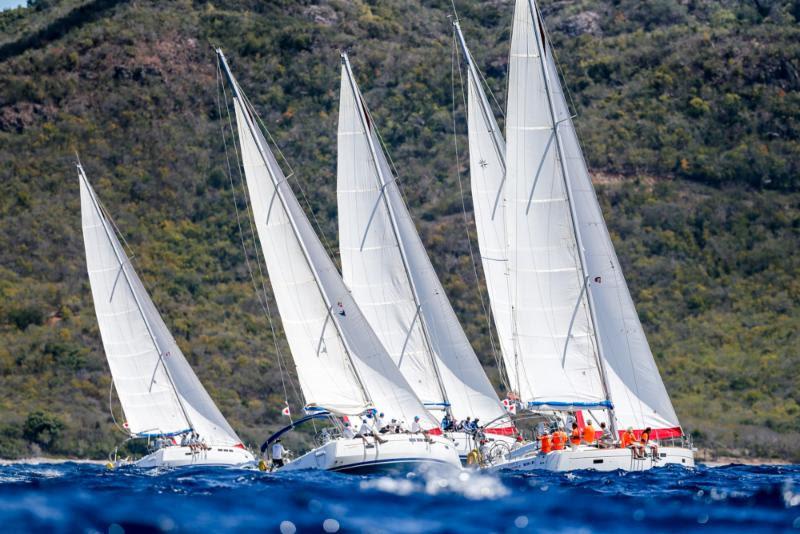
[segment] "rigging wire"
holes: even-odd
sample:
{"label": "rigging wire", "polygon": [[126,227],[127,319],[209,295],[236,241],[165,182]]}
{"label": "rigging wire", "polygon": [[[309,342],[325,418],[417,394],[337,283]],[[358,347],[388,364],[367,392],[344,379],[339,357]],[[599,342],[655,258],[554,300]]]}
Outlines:
{"label": "rigging wire", "polygon": [[[286,385],[287,380],[300,404],[303,404],[294,383],[288,373],[288,369],[278,342],[277,334],[272,315],[260,260],[257,243],[255,241],[255,231],[253,227],[252,212],[248,203],[248,219],[261,285],[260,291],[250,261],[236,195],[236,187],[234,183],[225,130],[224,120],[221,129],[226,159],[226,164],[239,233],[244,255],[245,261],[259,304],[268,320],[276,353],[285,403],[289,405],[288,391]],[[218,112],[221,119],[223,118],[221,100],[224,100],[228,124],[233,137],[234,134],[233,126],[226,92],[219,63],[217,63],[217,79],[218,85],[217,98]],[[242,188],[245,188],[238,150],[234,141],[233,146],[236,158],[237,170]],[[290,409],[289,422],[293,422]]]}
{"label": "rigging wire", "polygon": [[454,148],[456,159],[456,175],[458,180],[466,238],[472,267],[476,282],[476,289],[481,305],[489,336],[491,350],[501,379],[505,376],[503,370],[502,361],[498,354],[494,338],[491,319],[484,299],[483,292],[480,286],[477,265],[470,235],[470,221],[467,213],[461,169],[460,153],[458,143],[456,109],[456,88],[455,71],[458,70],[461,93],[464,109],[467,110],[467,103],[464,91],[464,81],[462,76],[456,35],[453,32],[453,52],[451,56],[451,85],[453,132]]}

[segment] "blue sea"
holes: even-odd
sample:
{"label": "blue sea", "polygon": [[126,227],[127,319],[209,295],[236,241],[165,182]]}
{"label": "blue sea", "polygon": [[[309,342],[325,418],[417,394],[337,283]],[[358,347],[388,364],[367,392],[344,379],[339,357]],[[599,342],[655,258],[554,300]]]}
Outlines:
{"label": "blue sea", "polygon": [[660,469],[642,473],[545,473],[488,475],[479,473],[421,474],[394,477],[349,475],[323,472],[267,473],[256,471],[216,468],[156,471],[125,467],[112,471],[97,465],[67,463],[0,466],[0,532],[202,532],[278,532],[285,534],[308,532],[547,532],[665,532],[669,531],[738,532],[800,532],[800,466],[739,466]]}

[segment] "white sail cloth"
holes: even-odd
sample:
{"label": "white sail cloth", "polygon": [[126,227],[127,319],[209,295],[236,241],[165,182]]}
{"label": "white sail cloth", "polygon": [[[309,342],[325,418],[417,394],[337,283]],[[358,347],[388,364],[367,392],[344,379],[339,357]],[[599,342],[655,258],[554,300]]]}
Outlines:
{"label": "white sail cloth", "polygon": [[431,263],[385,157],[367,109],[345,57],[342,64],[339,121],[337,186],[341,255],[344,280],[375,331],[404,375],[421,398],[432,404],[448,403],[455,419],[478,418],[485,424],[492,422],[493,427],[511,428],[511,424],[462,329]]}
{"label": "white sail cloth", "polygon": [[224,418],[192,370],[164,323],[148,295],[104,214],[81,167],[79,169],[82,222],[87,266],[97,318],[105,351],[117,393],[127,420],[127,429],[135,436],[178,434],[192,428],[210,444],[225,446],[239,445],[241,441]]}
{"label": "white sail cloth", "polygon": [[463,49],[468,69],[467,75],[468,91],[467,113],[470,165],[471,192],[479,247],[494,323],[497,331],[500,347],[513,390],[518,391],[518,385],[515,379],[519,371],[515,355],[511,298],[508,271],[508,248],[506,226],[505,160],[506,146],[482,86],[480,78],[460,31],[460,27],[455,23]]}
{"label": "white sail cloth", "polygon": [[522,399],[531,405],[576,406],[604,403],[606,399],[600,372],[594,334],[563,173],[560,163],[540,56],[540,47],[549,55],[537,32],[528,0],[517,0],[511,46],[507,124],[507,174],[506,191],[509,204],[506,216],[509,247],[509,272],[513,306],[512,310],[519,365],[509,371]]}
{"label": "white sail cloth", "polygon": [[345,286],[333,263],[319,240],[249,111],[243,107],[238,86],[234,101],[241,154],[254,218],[278,308],[295,363],[302,391],[308,405],[323,408],[342,415],[357,415],[371,406],[385,412],[387,417],[405,420],[408,424],[418,415],[423,429],[437,428],[437,423],[424,408],[375,335]]}

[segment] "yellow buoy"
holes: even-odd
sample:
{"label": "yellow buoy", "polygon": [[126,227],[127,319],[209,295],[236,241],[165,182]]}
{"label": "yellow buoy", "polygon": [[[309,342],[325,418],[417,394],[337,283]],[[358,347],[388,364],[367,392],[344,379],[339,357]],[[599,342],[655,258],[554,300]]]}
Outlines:
{"label": "yellow buoy", "polygon": [[267,466],[266,462],[262,459],[260,459],[258,465],[258,469],[261,471],[265,471],[267,470]]}
{"label": "yellow buoy", "polygon": [[112,462],[109,462],[105,464],[105,468],[113,470],[115,466],[114,465]]}

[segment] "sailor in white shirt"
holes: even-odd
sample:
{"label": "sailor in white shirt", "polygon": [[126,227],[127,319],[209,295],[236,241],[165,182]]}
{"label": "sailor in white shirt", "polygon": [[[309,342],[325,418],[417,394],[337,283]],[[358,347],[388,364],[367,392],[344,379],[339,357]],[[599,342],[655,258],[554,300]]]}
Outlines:
{"label": "sailor in white shirt", "polygon": [[422,429],[419,423],[420,418],[419,416],[415,416],[413,422],[411,426],[411,433],[413,434],[417,434],[422,432]]}
{"label": "sailor in white shirt", "polygon": [[284,448],[279,437],[272,446],[271,452],[272,458],[272,463],[274,467],[281,467],[284,465],[284,461],[283,456],[287,452]]}

